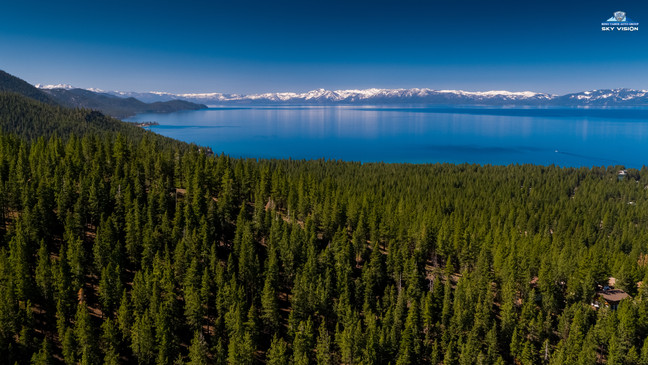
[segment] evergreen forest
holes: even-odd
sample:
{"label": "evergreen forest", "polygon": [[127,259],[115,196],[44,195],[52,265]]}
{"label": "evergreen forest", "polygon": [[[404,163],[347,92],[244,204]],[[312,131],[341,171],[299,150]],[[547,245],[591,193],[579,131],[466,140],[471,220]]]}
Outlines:
{"label": "evergreen forest", "polygon": [[[0,93],[0,363],[14,364],[630,364],[648,364],[648,284],[648,227],[648,169],[629,169],[624,180],[616,177],[621,166],[582,168],[524,165],[496,166],[437,164],[424,165],[311,161],[235,159],[225,155],[213,156],[201,147],[168,139],[93,111],[49,105],[13,93]],[[615,286],[630,295],[615,308],[591,305],[598,289],[607,285],[610,277],[616,278]]]}

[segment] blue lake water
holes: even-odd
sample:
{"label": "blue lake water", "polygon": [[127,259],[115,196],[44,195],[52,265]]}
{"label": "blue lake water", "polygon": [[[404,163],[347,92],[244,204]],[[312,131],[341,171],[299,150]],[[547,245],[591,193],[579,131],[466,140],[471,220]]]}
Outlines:
{"label": "blue lake water", "polygon": [[222,107],[165,114],[140,114],[127,120],[132,121],[154,121],[160,124],[149,128],[154,132],[177,139],[211,147],[215,153],[223,152],[234,157],[313,159],[324,158],[352,161],[426,163],[430,162],[471,163],[504,165],[516,163],[569,166],[599,166],[620,165],[637,168],[648,164],[648,107],[630,108],[540,108],[470,107],[385,107],[331,106],[273,107]]}

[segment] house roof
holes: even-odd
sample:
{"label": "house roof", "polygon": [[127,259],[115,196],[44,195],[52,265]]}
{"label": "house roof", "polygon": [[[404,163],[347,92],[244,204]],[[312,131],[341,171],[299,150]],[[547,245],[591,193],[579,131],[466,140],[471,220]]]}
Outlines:
{"label": "house roof", "polygon": [[620,289],[608,289],[610,290],[599,291],[598,294],[604,299],[609,302],[618,302],[631,296],[624,291]]}

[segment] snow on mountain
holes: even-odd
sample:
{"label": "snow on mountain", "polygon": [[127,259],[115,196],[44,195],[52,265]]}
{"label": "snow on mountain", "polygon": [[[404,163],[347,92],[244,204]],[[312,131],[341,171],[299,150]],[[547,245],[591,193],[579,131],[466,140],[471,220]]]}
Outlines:
{"label": "snow on mountain", "polygon": [[[648,90],[618,89],[596,90],[560,95],[527,91],[512,92],[503,90],[481,91],[447,90],[435,90],[427,88],[391,89],[370,88],[366,89],[333,90],[317,89],[301,93],[295,92],[277,92],[254,94],[229,94],[216,92],[204,93],[172,93],[155,91],[142,92],[105,91],[97,89],[87,89],[91,91],[122,97],[132,97],[148,103],[159,101],[181,100],[210,105],[247,104],[317,104],[409,104],[466,105],[473,104],[498,105],[648,105]],[[36,85],[40,88],[73,88],[69,85]]]}
{"label": "snow on mountain", "polygon": [[440,90],[439,92],[443,93],[460,94],[458,95],[475,96],[495,97],[499,96],[501,97],[516,98],[532,98],[541,95],[545,97],[551,96],[548,94],[542,94],[529,91],[518,92],[500,91],[471,92],[464,91],[460,90]]}
{"label": "snow on mountain", "polygon": [[122,97],[133,97],[145,102],[167,101],[176,99],[209,104],[241,104],[282,103],[292,104],[299,103],[313,104],[340,103],[388,103],[411,102],[415,103],[444,101],[450,103],[454,101],[463,101],[467,102],[478,101],[486,102],[491,101],[512,101],[532,99],[550,99],[553,95],[527,91],[521,92],[497,91],[473,92],[458,90],[435,90],[424,88],[400,89],[384,89],[372,88],[367,89],[332,90],[318,89],[301,93],[291,92],[283,92],[252,94],[230,94],[214,92],[210,93],[172,93],[155,91],[142,92],[105,91],[98,89],[87,89],[91,91]]}
{"label": "snow on mountain", "polygon": [[101,89],[95,88],[89,88],[85,90],[91,91],[97,93],[106,93],[106,91]]}
{"label": "snow on mountain", "polygon": [[210,99],[216,102],[278,102],[333,103],[386,102],[416,102],[435,101],[434,98],[450,101],[454,99],[470,101],[471,100],[496,100],[549,99],[552,95],[526,91],[522,92],[495,91],[481,92],[470,92],[458,90],[438,90],[416,88],[410,89],[378,89],[374,88],[361,90],[332,90],[321,89],[313,90],[303,93],[286,92],[280,93],[269,93],[246,95],[233,95],[221,94],[217,95],[195,94],[176,94],[176,97],[192,99]]}
{"label": "snow on mountain", "polygon": [[569,94],[557,97],[553,101],[558,104],[577,105],[648,105],[648,90],[620,89],[606,89],[602,90],[595,90]]}
{"label": "snow on mountain", "polygon": [[73,89],[76,88],[69,84],[58,84],[52,85],[36,84],[35,87],[39,89]]}

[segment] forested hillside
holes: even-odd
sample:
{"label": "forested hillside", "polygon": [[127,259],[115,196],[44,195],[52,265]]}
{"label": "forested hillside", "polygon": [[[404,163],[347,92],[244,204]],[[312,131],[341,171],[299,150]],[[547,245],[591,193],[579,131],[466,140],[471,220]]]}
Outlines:
{"label": "forested hillside", "polygon": [[[335,364],[442,364],[594,364],[648,364],[648,286],[638,285],[648,280],[648,169],[630,170],[623,180],[617,178],[618,167],[585,169],[532,166],[365,164],[330,161],[250,160],[208,156],[202,148],[175,141],[110,118],[98,112],[52,106],[12,93],[0,93],[0,353],[4,364],[70,364],[131,363],[148,364]],[[596,290],[607,285],[609,276],[616,277],[616,287],[632,295],[616,308],[594,308]]]}
{"label": "forested hillside", "polygon": [[[484,363],[561,364],[584,363],[645,363],[648,359],[648,306],[645,287],[636,288],[646,273],[648,233],[647,170],[630,170],[627,178],[618,182],[616,168],[574,169],[532,166],[510,166],[362,164],[330,161],[248,160],[214,157],[144,132],[137,138],[106,132],[96,136],[93,128],[29,140],[7,133],[0,134],[0,352],[7,363],[45,363],[236,364],[426,363],[463,364]],[[610,274],[632,297],[615,310],[589,306],[598,284],[605,285]],[[14,130],[31,137],[50,129],[26,123]],[[33,112],[47,120],[43,104],[25,105],[25,122]]]}
{"label": "forested hillside", "polygon": [[17,93],[29,98],[52,105],[57,104],[50,96],[25,81],[10,74],[4,71],[0,70],[0,92],[10,92]]}
{"label": "forested hillside", "polygon": [[[21,112],[28,112],[32,118],[40,116],[45,106],[60,106],[82,110],[75,112],[68,110],[59,109],[54,113],[61,114],[67,114],[67,118],[72,115],[74,120],[87,114],[84,110],[100,112],[114,117],[123,118],[139,113],[164,113],[185,110],[195,110],[207,108],[203,105],[181,100],[173,100],[161,102],[146,103],[131,97],[127,98],[81,89],[39,89],[23,80],[4,71],[0,70],[0,107],[15,109],[19,104]],[[32,104],[35,100],[48,105],[44,106],[36,104],[25,106],[23,99],[29,99]],[[47,123],[52,124],[61,121],[51,118],[52,109],[48,109],[49,116]],[[9,104],[7,97],[12,95],[22,97],[18,102],[13,98]],[[94,132],[103,131],[106,123],[94,128]],[[39,135],[40,130],[28,131],[33,135]],[[19,115],[14,110],[11,116]],[[7,115],[3,109],[0,115]],[[91,118],[98,118],[94,114]],[[17,119],[13,123],[20,123]]]}
{"label": "forested hillside", "polygon": [[86,109],[72,109],[44,103],[14,92],[0,92],[0,130],[8,133],[12,133],[31,141],[43,137],[48,138],[55,135],[66,139],[72,135],[78,136],[91,135],[101,138],[113,139],[118,132],[129,141],[136,142],[146,136],[155,140],[163,145],[173,145],[182,148],[186,148],[188,144],[152,133],[136,126],[104,115],[100,112]]}
{"label": "forested hillside", "polygon": [[95,92],[83,89],[47,89],[42,91],[61,105],[72,108],[85,108],[99,111],[118,118],[125,118],[140,113],[165,113],[186,110],[195,110],[207,108],[207,106],[182,100],[161,101],[150,103],[146,103],[132,97],[126,98],[99,92]]}

